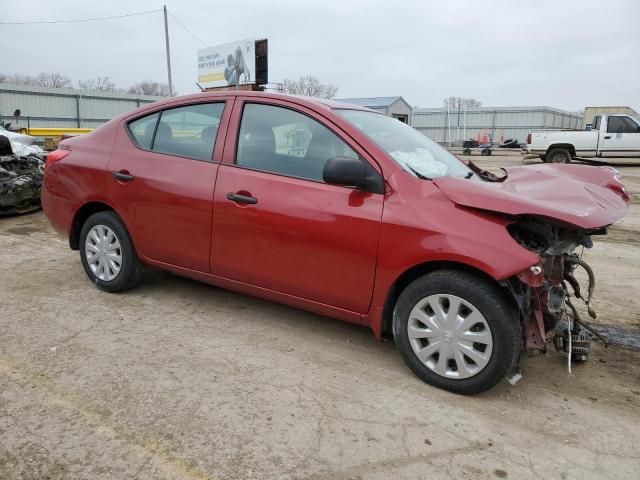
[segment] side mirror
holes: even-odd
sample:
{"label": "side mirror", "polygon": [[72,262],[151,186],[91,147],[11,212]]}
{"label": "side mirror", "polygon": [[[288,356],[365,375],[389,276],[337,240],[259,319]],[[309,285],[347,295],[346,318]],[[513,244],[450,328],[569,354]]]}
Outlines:
{"label": "side mirror", "polygon": [[335,157],[328,160],[323,169],[323,178],[326,183],[336,185],[348,186],[375,193],[384,194],[384,184],[381,175],[367,163],[360,159],[349,157]]}

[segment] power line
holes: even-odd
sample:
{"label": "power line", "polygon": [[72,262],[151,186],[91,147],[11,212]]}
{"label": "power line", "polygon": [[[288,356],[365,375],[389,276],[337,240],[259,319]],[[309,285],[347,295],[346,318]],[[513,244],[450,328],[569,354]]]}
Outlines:
{"label": "power line", "polygon": [[168,15],[172,17],[178,24],[196,40],[200,43],[206,47],[210,46],[207,44],[198,37],[172,14],[170,11],[167,11]]}
{"label": "power line", "polygon": [[24,25],[47,24],[70,23],[88,22],[95,21],[99,21],[123,18],[128,17],[144,15],[161,12],[161,9],[155,10],[119,15],[103,17],[99,17],[79,19],[64,20],[42,21],[7,22],[0,21],[0,25]]}

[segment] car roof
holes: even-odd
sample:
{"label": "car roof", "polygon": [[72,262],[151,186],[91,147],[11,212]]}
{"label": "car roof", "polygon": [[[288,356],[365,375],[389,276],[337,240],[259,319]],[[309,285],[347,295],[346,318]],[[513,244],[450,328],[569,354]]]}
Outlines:
{"label": "car roof", "polygon": [[168,98],[152,104],[156,107],[166,103],[169,104],[178,101],[201,100],[209,98],[213,99],[217,97],[230,97],[228,96],[249,98],[253,97],[258,98],[266,98],[279,99],[287,101],[292,101],[297,104],[313,108],[338,109],[347,109],[369,111],[375,112],[375,111],[359,105],[351,104],[328,99],[323,99],[299,95],[294,95],[272,92],[234,91],[220,91],[210,92],[204,92]]}

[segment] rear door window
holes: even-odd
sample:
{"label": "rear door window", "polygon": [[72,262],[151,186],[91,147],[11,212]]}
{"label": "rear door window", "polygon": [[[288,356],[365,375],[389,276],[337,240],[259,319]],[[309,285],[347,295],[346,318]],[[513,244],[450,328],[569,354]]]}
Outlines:
{"label": "rear door window", "polygon": [[161,153],[190,158],[198,160],[211,161],[220,120],[224,109],[224,102],[199,104],[169,109],[139,119],[129,124],[129,129],[136,144],[142,148]]}

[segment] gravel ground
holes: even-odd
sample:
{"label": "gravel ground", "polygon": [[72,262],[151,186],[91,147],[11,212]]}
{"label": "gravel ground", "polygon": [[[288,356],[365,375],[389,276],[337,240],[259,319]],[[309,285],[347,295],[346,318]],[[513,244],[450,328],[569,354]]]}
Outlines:
{"label": "gravel ground", "polygon": [[[119,479],[130,478],[231,479],[312,478],[317,479],[526,478],[636,478],[640,469],[640,352],[615,346],[607,349],[596,345],[588,363],[567,374],[564,358],[555,352],[523,360],[524,378],[515,388],[504,382],[489,392],[473,397],[461,397],[430,387],[412,376],[391,343],[379,344],[368,330],[269,302],[226,291],[161,272],[149,272],[141,288],[116,296],[97,291],[86,279],[77,254],[52,231],[41,212],[18,217],[0,219],[0,290],[3,302],[0,317],[0,479]],[[596,299],[600,323],[632,337],[639,329],[640,221],[640,167],[621,167],[623,178],[636,196],[627,218],[612,228],[610,236],[598,240],[586,257],[596,269],[599,282]],[[520,157],[477,158],[491,169],[521,163]]]}

